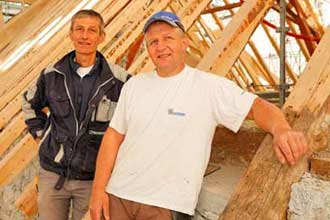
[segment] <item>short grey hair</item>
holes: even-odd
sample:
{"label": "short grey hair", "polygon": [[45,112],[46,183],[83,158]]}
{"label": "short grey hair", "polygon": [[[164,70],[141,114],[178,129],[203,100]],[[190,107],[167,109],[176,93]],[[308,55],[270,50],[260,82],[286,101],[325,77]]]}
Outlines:
{"label": "short grey hair", "polygon": [[89,17],[94,17],[98,19],[99,20],[99,24],[100,34],[105,33],[104,30],[104,25],[105,27],[104,21],[100,13],[97,12],[91,9],[82,9],[84,10],[80,10],[72,16],[71,21],[71,23],[70,30],[73,31],[73,26],[75,19]]}

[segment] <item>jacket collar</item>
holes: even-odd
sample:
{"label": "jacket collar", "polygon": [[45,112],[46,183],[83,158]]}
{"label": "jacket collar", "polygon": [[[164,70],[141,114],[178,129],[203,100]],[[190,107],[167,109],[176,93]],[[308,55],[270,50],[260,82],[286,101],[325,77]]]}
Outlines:
{"label": "jacket collar", "polygon": [[[77,70],[80,66],[78,63],[74,62],[75,52],[76,51],[72,51],[67,54],[54,65],[54,67],[56,70],[65,74],[69,74],[74,71],[75,73]],[[95,65],[91,71],[92,72],[96,70],[98,70],[100,78],[100,81],[104,81],[114,76],[105,58],[101,53],[97,51],[96,56],[97,56]]]}

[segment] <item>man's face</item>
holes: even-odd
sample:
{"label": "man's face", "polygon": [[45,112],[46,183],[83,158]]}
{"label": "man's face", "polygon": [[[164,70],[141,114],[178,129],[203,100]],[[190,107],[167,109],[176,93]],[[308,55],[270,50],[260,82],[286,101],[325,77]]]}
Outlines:
{"label": "man's face", "polygon": [[173,27],[165,22],[155,22],[150,26],[145,34],[145,39],[149,55],[156,67],[158,72],[171,73],[177,73],[183,69],[184,65],[184,58],[186,49],[188,46],[188,40],[185,36],[183,32],[178,28]]}
{"label": "man's face", "polygon": [[81,18],[76,18],[73,23],[71,32],[70,33],[70,37],[72,41],[75,48],[77,54],[82,54],[86,55],[95,54],[97,49],[97,47],[104,39],[104,33],[101,32],[100,27],[100,22],[98,18],[94,17],[83,17]]}

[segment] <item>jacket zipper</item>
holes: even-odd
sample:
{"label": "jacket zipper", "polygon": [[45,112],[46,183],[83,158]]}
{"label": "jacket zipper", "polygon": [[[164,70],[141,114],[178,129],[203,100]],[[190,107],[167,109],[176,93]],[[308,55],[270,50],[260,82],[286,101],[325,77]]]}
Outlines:
{"label": "jacket zipper", "polygon": [[64,73],[57,70],[57,72],[64,76],[64,83],[67,95],[68,95],[70,102],[70,104],[74,111],[74,117],[76,125],[76,136],[78,135],[79,129],[79,125],[77,117],[75,108],[73,104],[72,98],[69,91],[66,80],[66,75]]}
{"label": "jacket zipper", "polygon": [[[66,75],[62,72],[55,69],[57,72],[64,76],[64,83],[67,95],[68,95],[70,102],[70,104],[74,111],[74,116],[76,124],[76,137],[73,146],[71,154],[67,168],[67,174],[66,178],[69,179],[70,175],[70,170],[71,162],[73,157],[73,153],[75,150],[78,139],[79,130],[82,128],[85,120],[82,122],[80,126],[77,118],[76,111],[73,104],[72,99],[69,92],[66,80]],[[90,100],[88,104],[88,110],[90,107],[91,101],[98,93],[101,87],[102,87],[109,82],[115,78],[113,77],[110,78],[99,86],[98,87],[96,91]]]}

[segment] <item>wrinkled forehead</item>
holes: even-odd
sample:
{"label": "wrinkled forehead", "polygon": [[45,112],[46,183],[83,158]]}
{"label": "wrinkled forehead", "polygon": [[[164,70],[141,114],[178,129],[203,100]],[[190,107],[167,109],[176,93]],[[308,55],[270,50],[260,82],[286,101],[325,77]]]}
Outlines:
{"label": "wrinkled forehead", "polygon": [[145,37],[156,32],[157,33],[161,30],[165,32],[172,33],[180,33],[184,34],[184,33],[180,28],[176,27],[173,26],[164,21],[156,21],[151,24],[150,25],[146,31],[144,35]]}
{"label": "wrinkled forehead", "polygon": [[72,25],[76,25],[75,24],[80,22],[83,21],[88,21],[92,22],[97,21],[97,25],[99,26],[103,23],[102,22],[98,17],[95,16],[83,15],[82,16],[78,16],[72,19]]}

